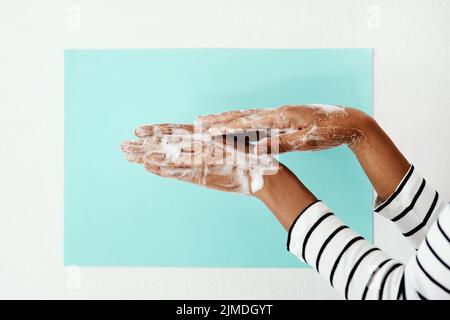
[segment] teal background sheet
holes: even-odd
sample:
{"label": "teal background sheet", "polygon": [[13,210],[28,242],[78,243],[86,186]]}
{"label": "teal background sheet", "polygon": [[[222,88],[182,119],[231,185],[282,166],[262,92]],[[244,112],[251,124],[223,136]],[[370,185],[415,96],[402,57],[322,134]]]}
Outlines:
{"label": "teal background sheet", "polygon": [[[286,232],[263,204],[253,197],[211,190],[187,183],[160,177],[146,172],[142,166],[126,161],[120,149],[120,142],[134,138],[134,128],[143,124],[168,123],[192,123],[197,115],[216,113],[234,109],[275,107],[287,104],[315,103],[353,106],[372,114],[372,49],[181,49],[115,50],[65,50],[64,260],[65,265],[93,266],[208,267],[305,267],[286,250]],[[326,202],[344,222],[371,241],[372,235],[372,189],[357,161],[345,146],[321,152],[293,153],[281,155],[281,160],[321,199]]]}

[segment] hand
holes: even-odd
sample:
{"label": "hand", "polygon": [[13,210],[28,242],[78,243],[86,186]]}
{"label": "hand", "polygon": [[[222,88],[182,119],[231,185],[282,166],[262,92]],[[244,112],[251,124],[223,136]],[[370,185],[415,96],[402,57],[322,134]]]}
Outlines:
{"label": "hand", "polygon": [[[256,149],[257,153],[297,151],[306,150],[318,150],[330,148],[343,144],[347,144],[353,152],[370,180],[381,200],[387,199],[394,191],[408,170],[410,164],[387,135],[373,118],[356,109],[344,107],[316,105],[300,105],[298,106],[285,106],[278,109],[233,111],[220,114],[202,117],[198,119],[199,126],[206,129],[213,135],[217,135],[231,132],[267,130],[269,137],[258,142]],[[273,129],[278,129],[279,133],[272,134]]]}
{"label": "hand", "polygon": [[274,109],[255,109],[226,112],[221,114],[198,117],[198,125],[214,136],[252,131],[261,131],[268,137],[261,140],[257,145],[256,152],[260,154],[271,152],[306,151],[327,149],[344,144],[351,146],[361,142],[364,136],[362,126],[367,115],[360,111],[355,109],[336,106],[316,105],[299,105],[297,106],[285,106]]}
{"label": "hand", "polygon": [[258,157],[248,151],[249,145],[244,146],[235,144],[228,144],[222,138],[212,137],[208,134],[196,133],[192,125],[163,124],[143,126],[136,129],[135,133],[139,140],[123,142],[121,148],[129,161],[143,164],[146,170],[163,177],[173,178],[224,191],[253,194],[263,188],[264,181],[264,175],[275,174],[278,170],[278,162],[270,157]]}
{"label": "hand", "polygon": [[288,229],[298,214],[317,198],[303,185],[291,171],[271,157],[255,155],[247,141],[242,144],[237,143],[233,137],[232,143],[222,137],[213,137],[206,133],[195,132],[192,125],[164,124],[143,126],[136,129],[135,133],[139,140],[122,142],[121,148],[129,161],[145,165],[145,170],[164,177],[173,178],[224,191],[235,192],[254,195],[267,205],[284,227]]}

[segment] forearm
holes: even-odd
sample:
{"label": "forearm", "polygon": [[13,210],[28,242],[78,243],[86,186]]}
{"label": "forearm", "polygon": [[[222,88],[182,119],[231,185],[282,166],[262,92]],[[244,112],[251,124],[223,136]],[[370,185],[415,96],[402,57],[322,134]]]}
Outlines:
{"label": "forearm", "polygon": [[350,112],[350,116],[360,132],[357,139],[352,143],[348,145],[354,153],[377,193],[378,197],[383,201],[387,199],[395,190],[410,167],[409,163],[392,141],[377,123],[374,119],[367,115],[352,109]]}
{"label": "forearm", "polygon": [[[264,176],[264,188],[254,195],[265,203],[288,232],[288,250],[301,260],[316,268],[345,298],[354,299],[394,298],[398,297],[400,279],[403,273],[403,266],[390,258],[343,224],[339,220],[323,202],[318,202],[316,198],[295,176],[289,169],[280,164],[281,167],[277,174]],[[379,266],[380,272],[368,270],[374,266]],[[374,285],[370,284],[373,278]]]}
{"label": "forearm", "polygon": [[274,175],[268,175],[264,176],[264,187],[254,195],[266,204],[265,205],[269,208],[286,230],[289,230],[294,221],[302,211],[317,199],[299,180],[288,168],[281,164],[280,165],[280,170]]}

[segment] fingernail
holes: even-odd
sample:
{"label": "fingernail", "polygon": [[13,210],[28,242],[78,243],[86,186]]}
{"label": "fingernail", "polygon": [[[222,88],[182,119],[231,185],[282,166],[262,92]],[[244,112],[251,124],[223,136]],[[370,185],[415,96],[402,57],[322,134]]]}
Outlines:
{"label": "fingernail", "polygon": [[122,142],[120,146],[121,147],[121,151],[124,152],[126,152],[128,149],[128,142],[126,141],[124,142]]}
{"label": "fingernail", "polygon": [[136,158],[136,155],[133,153],[127,153],[126,155],[126,159],[131,162],[135,162]]}
{"label": "fingernail", "polygon": [[139,127],[135,129],[134,134],[139,137],[144,136],[147,134],[146,130],[144,128],[140,127]]}

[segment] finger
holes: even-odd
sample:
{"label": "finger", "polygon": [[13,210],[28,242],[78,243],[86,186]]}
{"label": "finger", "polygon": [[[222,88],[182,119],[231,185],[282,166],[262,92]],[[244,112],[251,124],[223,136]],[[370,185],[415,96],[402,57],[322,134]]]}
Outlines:
{"label": "finger", "polygon": [[250,123],[246,122],[245,118],[239,118],[237,119],[232,121],[224,124],[214,125],[208,128],[208,133],[212,135],[212,136],[227,135],[234,135],[241,134],[245,133],[246,130],[250,130],[252,128]]}
{"label": "finger", "polygon": [[174,167],[162,165],[158,165],[151,163],[146,162],[144,165],[145,169],[150,172],[166,178],[171,178],[185,181],[195,183],[196,173],[198,170],[198,168],[188,167]]}
{"label": "finger", "polygon": [[121,144],[121,149],[125,154],[126,159],[131,162],[142,163],[143,161],[144,151],[142,145],[142,141],[126,141]]}
{"label": "finger", "polygon": [[149,172],[159,175],[161,175],[160,170],[160,166],[155,165],[150,163],[144,163],[144,168]]}
{"label": "finger", "polygon": [[197,168],[189,167],[177,167],[165,166],[161,166],[160,169],[160,175],[169,178],[171,178],[185,181],[195,183],[195,179],[197,170]]}
{"label": "finger", "polygon": [[144,156],[144,161],[150,163],[161,166],[173,168],[186,168],[195,167],[201,165],[202,159],[195,161],[193,156],[189,154],[182,154],[176,158],[171,158],[166,154],[162,153],[152,153]]}
{"label": "finger", "polygon": [[197,153],[202,151],[203,150],[203,146],[202,142],[197,140],[194,140],[188,143],[184,143],[181,147],[181,152],[188,154],[189,153]]}
{"label": "finger", "polygon": [[130,152],[131,149],[137,149],[142,148],[143,142],[144,141],[140,140],[138,141],[124,141],[121,145],[121,150],[124,152]]}
{"label": "finger", "polygon": [[259,131],[271,131],[275,129],[280,130],[285,130],[291,128],[291,121],[285,117],[283,113],[277,112],[271,110],[269,111],[261,112],[242,117],[237,118],[231,121],[213,125],[208,130],[209,133],[214,136],[220,135],[249,133]]}
{"label": "finger", "polygon": [[142,144],[138,144],[132,143],[134,144],[129,144],[127,147],[127,151],[125,152],[136,153],[144,153],[144,146]]}
{"label": "finger", "polygon": [[240,117],[244,117],[248,115],[257,113],[261,111],[261,109],[248,109],[244,110],[239,110],[229,111],[217,114],[213,114],[204,116],[198,116],[196,120],[197,123],[205,127],[209,127],[209,126],[222,123],[231,121]]}
{"label": "finger", "polygon": [[193,133],[194,129],[193,125],[187,124],[173,124],[165,123],[167,124],[148,125],[144,125],[139,127],[135,129],[135,135],[138,137],[143,138],[152,136],[160,134],[166,135],[181,134]]}
{"label": "finger", "polygon": [[149,137],[154,135],[155,127],[154,125],[144,125],[135,129],[134,134],[138,137],[142,138]]}
{"label": "finger", "polygon": [[126,153],[126,159],[130,162],[139,163],[143,163],[144,160],[143,159],[144,155],[143,154],[135,153]]}
{"label": "finger", "polygon": [[161,153],[155,152],[156,153],[152,153],[148,154],[144,157],[146,162],[152,163],[156,163],[160,164],[165,160],[166,156],[166,154],[165,153]]}
{"label": "finger", "polygon": [[184,135],[180,135],[158,134],[160,133],[142,138],[143,142],[143,146],[144,150],[149,151],[155,150],[157,149],[164,148],[164,145],[175,145],[184,144],[192,141],[193,137],[189,132]]}

